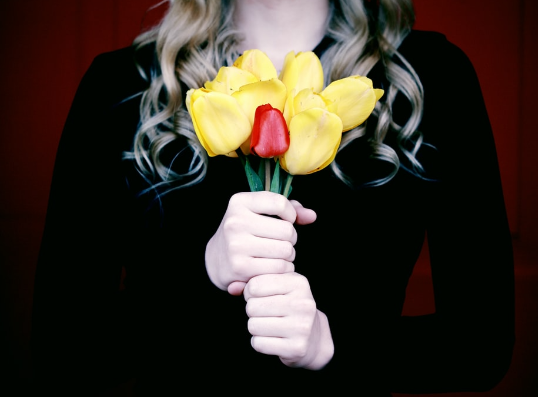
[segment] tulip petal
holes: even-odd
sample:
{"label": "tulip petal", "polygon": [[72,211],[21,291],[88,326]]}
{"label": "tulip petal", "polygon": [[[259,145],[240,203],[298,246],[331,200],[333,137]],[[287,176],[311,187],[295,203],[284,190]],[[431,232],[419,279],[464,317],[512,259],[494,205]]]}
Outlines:
{"label": "tulip petal", "polygon": [[186,107],[192,118],[191,108],[193,103],[200,97],[210,92],[204,88],[200,88],[198,89],[191,89],[187,91],[186,98]]}
{"label": "tulip petal", "polygon": [[376,100],[379,101],[384,94],[384,90],[380,89],[374,89],[375,97],[376,95]]}
{"label": "tulip petal", "polygon": [[283,111],[286,98],[286,87],[281,81],[275,78],[270,80],[257,82],[245,85],[232,95],[237,101],[243,110],[244,114],[248,116],[249,121],[253,126],[255,112],[257,107],[265,104],[269,104],[282,112]]}
{"label": "tulip petal", "polygon": [[297,114],[308,109],[313,108],[320,108],[324,109],[332,102],[326,101],[323,97],[316,93],[310,88],[305,88],[297,93],[297,94],[294,98],[293,104],[294,108],[294,114]]}
{"label": "tulip petal", "polygon": [[356,75],[352,76],[349,77],[360,81],[367,85],[369,88],[373,88],[373,83],[371,79],[365,76]]}
{"label": "tulip petal", "polygon": [[185,105],[190,115],[191,112],[191,108],[192,96],[196,90],[192,88],[187,91],[185,101]]}
{"label": "tulip petal", "polygon": [[248,71],[233,66],[231,67],[221,67],[217,75],[214,80],[206,82],[204,86],[207,90],[219,92],[230,95],[239,90],[241,86],[258,81],[257,77]]}
{"label": "tulip petal", "polygon": [[353,76],[335,81],[323,90],[321,94],[324,98],[333,102],[326,107],[330,111],[337,114],[342,120],[343,124],[343,130],[347,131],[363,123],[369,117],[373,110],[378,99],[378,96],[383,94],[381,90],[374,91],[371,80],[365,77],[357,76]]}
{"label": "tulip petal", "polygon": [[254,49],[252,50],[247,50],[232,64],[236,67],[251,73],[259,80],[269,80],[278,77],[276,69],[268,56],[261,50]]}
{"label": "tulip petal", "polygon": [[289,125],[291,118],[295,115],[294,108],[294,99],[296,92],[293,88],[292,90],[288,91],[288,94],[285,103],[283,114],[286,121],[287,125]]}
{"label": "tulip petal", "polygon": [[290,146],[287,152],[280,158],[282,168],[292,175],[303,175],[312,173],[321,170],[330,164],[334,159],[340,143],[342,134],[342,122],[338,116],[326,110],[317,108],[313,108],[295,115],[290,122]]}
{"label": "tulip petal", "polygon": [[191,102],[191,115],[195,131],[202,145],[207,151],[209,156],[223,155],[227,155],[239,148],[242,143],[249,137],[251,130],[251,125],[248,119],[237,102],[233,97],[217,92],[202,92]]}
{"label": "tulip petal", "polygon": [[292,117],[296,114],[311,108],[315,108],[315,107],[324,109],[332,102],[327,100],[320,95],[316,93],[311,89],[306,88],[297,93],[295,89],[288,92],[288,96],[287,96],[283,114],[288,125]]}
{"label": "tulip petal", "polygon": [[294,52],[287,53],[282,70],[280,74],[280,78],[285,84],[288,90],[295,89],[299,91],[306,88],[310,88],[315,92],[319,92],[323,89],[324,81],[323,69],[319,59],[315,53],[311,51],[299,52],[296,56]]}

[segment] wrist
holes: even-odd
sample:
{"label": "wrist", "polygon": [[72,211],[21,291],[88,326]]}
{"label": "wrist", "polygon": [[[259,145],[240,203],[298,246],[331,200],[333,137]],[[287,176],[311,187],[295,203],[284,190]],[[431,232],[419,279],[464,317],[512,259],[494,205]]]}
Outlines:
{"label": "wrist", "polygon": [[334,355],[334,345],[327,316],[322,312],[318,310],[317,314],[320,330],[320,334],[318,350],[316,355],[312,361],[304,368],[314,370],[319,370],[326,366],[330,362]]}

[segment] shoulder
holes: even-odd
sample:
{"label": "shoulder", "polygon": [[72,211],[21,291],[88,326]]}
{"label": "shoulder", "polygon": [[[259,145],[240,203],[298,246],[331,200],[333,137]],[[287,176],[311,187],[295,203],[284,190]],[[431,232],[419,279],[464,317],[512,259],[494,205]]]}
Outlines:
{"label": "shoulder", "polygon": [[408,56],[422,56],[427,54],[429,56],[438,56],[443,54],[447,51],[452,52],[461,52],[461,49],[451,42],[448,39],[445,34],[435,31],[412,30],[406,37],[400,46],[398,50],[404,53]]}
{"label": "shoulder", "polygon": [[[473,146],[480,147],[491,139],[491,129],[478,75],[469,57],[460,47],[453,43],[444,34],[428,31],[412,31],[406,38],[399,48],[399,52],[412,67],[418,76],[424,92],[424,110],[420,128],[426,141],[447,154],[447,164],[453,164],[454,160],[448,158],[455,153],[461,153],[464,148]],[[461,145],[461,139],[454,139],[456,130],[458,138],[465,138],[466,145]],[[468,159],[466,164],[470,164],[475,159]],[[457,160],[461,163],[465,161],[461,157]]]}
{"label": "shoulder", "polygon": [[116,72],[123,73],[136,71],[138,75],[141,67],[144,71],[150,69],[153,65],[155,61],[155,47],[152,43],[141,48],[137,48],[134,46],[130,46],[99,54],[93,60],[91,67],[98,68],[105,68],[111,72]]}
{"label": "shoulder", "polygon": [[139,122],[139,106],[143,92],[147,89],[149,82],[140,71],[151,67],[153,60],[153,52],[144,49],[140,52],[131,46],[97,55],[93,60],[83,76],[78,86],[67,117],[62,138],[63,143],[73,140],[83,139],[98,130],[103,136],[123,138],[130,142]]}
{"label": "shoulder", "polygon": [[107,98],[112,104],[138,94],[146,89],[149,83],[145,76],[150,76],[151,70],[154,64],[154,46],[148,46],[140,50],[136,49],[132,46],[127,47],[108,52],[102,53],[95,57],[84,75],[80,84],[79,90],[86,88],[86,91],[90,91],[100,96],[101,100],[107,101]]}
{"label": "shoulder", "polygon": [[439,32],[431,31],[412,30],[404,40],[398,49],[399,52],[413,67],[422,80],[427,80],[431,77],[437,78],[441,75],[457,74],[461,73],[474,79],[474,68],[469,58],[462,49],[452,42],[443,34]]}

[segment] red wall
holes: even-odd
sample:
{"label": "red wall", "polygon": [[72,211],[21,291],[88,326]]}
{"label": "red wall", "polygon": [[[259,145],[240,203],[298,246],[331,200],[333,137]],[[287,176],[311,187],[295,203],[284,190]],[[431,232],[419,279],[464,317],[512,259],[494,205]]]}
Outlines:
{"label": "red wall", "polygon": [[[10,343],[0,345],[0,360],[7,358],[10,370],[5,375],[16,378],[25,378],[30,370],[28,346],[33,277],[45,212],[55,153],[63,124],[80,78],[96,54],[130,44],[142,26],[148,26],[160,16],[160,9],[145,12],[159,0],[1,0],[0,8],[3,21],[0,27],[0,47],[3,53],[0,70],[0,307],[3,318],[0,324],[0,338],[6,336]],[[497,144],[511,230],[520,241],[531,246],[538,246],[537,178],[538,162],[535,155],[538,150],[538,141],[532,113],[536,112],[537,70],[537,3],[532,0],[501,1],[497,0],[416,0],[417,28],[441,31],[464,50],[475,64],[483,89]]]}
{"label": "red wall", "polygon": [[416,29],[439,30],[465,51],[475,65],[482,87],[496,142],[509,220],[512,232],[519,238],[531,244],[537,244],[538,238],[536,201],[537,197],[536,187],[538,165],[532,150],[538,148],[538,141],[532,132],[536,128],[530,124],[532,108],[536,109],[537,100],[534,91],[537,87],[535,73],[537,64],[536,27],[537,5],[535,1],[527,0],[506,1],[422,0],[415,0],[417,19]]}

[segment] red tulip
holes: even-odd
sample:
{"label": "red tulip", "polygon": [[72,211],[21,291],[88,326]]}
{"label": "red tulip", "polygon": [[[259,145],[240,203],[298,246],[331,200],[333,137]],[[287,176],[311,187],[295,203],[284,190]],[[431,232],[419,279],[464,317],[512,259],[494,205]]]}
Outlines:
{"label": "red tulip", "polygon": [[265,104],[257,107],[255,113],[252,132],[251,136],[250,151],[256,155],[263,158],[270,158],[284,154],[288,150],[290,143],[290,138],[287,125],[282,113],[279,109],[273,107],[269,104]]}

